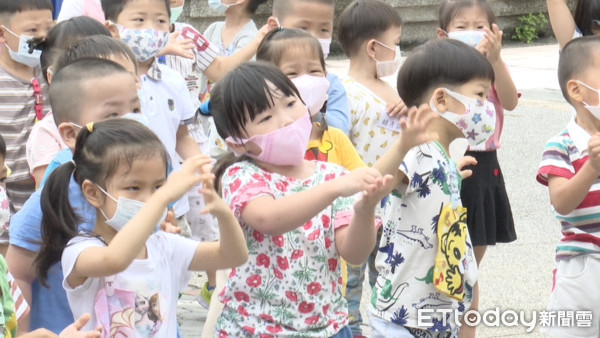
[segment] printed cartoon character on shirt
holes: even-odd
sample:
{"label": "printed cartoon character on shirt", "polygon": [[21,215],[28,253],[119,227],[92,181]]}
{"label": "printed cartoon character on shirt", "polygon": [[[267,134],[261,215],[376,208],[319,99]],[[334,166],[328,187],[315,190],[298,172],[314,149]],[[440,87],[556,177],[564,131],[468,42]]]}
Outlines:
{"label": "printed cartoon character on shirt", "polygon": [[328,140],[324,139],[322,143],[317,147],[314,147],[307,150],[305,158],[307,160],[328,161],[328,154],[329,152],[333,147],[332,143]]}
{"label": "printed cartoon character on shirt", "polygon": [[148,313],[148,318],[154,323],[149,336],[154,336],[160,329],[162,325],[163,318],[160,311],[159,294],[157,293],[150,297],[149,302],[150,307]]}

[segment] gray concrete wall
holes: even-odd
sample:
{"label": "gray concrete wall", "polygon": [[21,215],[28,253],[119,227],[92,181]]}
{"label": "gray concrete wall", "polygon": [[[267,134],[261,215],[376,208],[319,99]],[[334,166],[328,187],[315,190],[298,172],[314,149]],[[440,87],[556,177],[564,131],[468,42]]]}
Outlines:
{"label": "gray concrete wall", "polygon": [[[442,0],[387,0],[387,2],[396,8],[405,22],[401,43],[402,48],[406,50],[413,46],[420,44],[435,37],[435,30],[438,26],[437,22],[438,16],[438,6]],[[504,32],[505,39],[509,39],[513,34],[515,27],[520,24],[516,17],[532,12],[536,14],[540,12],[547,13],[546,0],[488,0],[497,16],[497,20],[500,27]],[[223,19],[210,9],[206,0],[187,0],[182,19],[192,24],[202,31],[212,22]],[[254,19],[259,27],[264,24],[271,13],[272,2],[269,1],[259,7]],[[339,14],[351,0],[336,0],[336,13]],[[332,49],[333,54],[341,54],[341,48],[334,42]],[[552,35],[549,24],[547,30],[540,36],[547,37]]]}

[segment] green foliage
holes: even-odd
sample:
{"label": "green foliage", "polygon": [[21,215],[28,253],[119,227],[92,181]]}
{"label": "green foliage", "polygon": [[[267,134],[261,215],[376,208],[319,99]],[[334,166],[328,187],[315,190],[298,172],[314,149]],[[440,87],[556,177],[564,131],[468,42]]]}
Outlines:
{"label": "green foliage", "polygon": [[521,23],[520,25],[516,27],[514,36],[512,34],[512,39],[527,43],[528,44],[534,40],[539,38],[539,32],[545,28],[548,24],[548,20],[543,13],[539,13],[535,16],[532,12],[527,15],[524,15],[517,18]]}

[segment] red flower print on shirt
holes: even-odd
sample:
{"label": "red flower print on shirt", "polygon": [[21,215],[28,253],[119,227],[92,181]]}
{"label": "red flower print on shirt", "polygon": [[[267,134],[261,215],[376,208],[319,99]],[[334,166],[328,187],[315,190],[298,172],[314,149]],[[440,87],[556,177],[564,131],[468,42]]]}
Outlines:
{"label": "red flower print on shirt", "polygon": [[324,228],[328,228],[330,224],[330,217],[328,215],[324,214],[322,214],[321,219],[323,227]]}
{"label": "red flower print on shirt", "polygon": [[270,264],[270,259],[266,254],[262,253],[258,255],[256,259],[256,264],[259,266],[263,266],[267,269]]}
{"label": "red flower print on shirt", "polygon": [[303,229],[306,230],[310,229],[312,226],[312,220],[310,220],[303,225]]}
{"label": "red flower print on shirt", "polygon": [[328,261],[329,270],[331,271],[335,271],[337,267],[337,262],[338,264],[337,258],[329,258]]}
{"label": "red flower print on shirt", "polygon": [[267,314],[263,313],[259,316],[259,317],[267,321],[273,322],[274,321],[273,317]]}
{"label": "red flower print on shirt", "polygon": [[330,174],[326,174],[324,180],[327,181],[334,179],[336,177],[335,173],[328,173]]}
{"label": "red flower print on shirt", "polygon": [[331,239],[329,237],[325,237],[325,248],[328,249],[330,248],[331,244]]}
{"label": "red flower print on shirt", "polygon": [[255,332],[255,328],[253,327],[247,326],[243,326],[242,329],[250,333],[250,334],[254,334]]}
{"label": "red flower print on shirt", "polygon": [[243,301],[245,302],[249,302],[249,296],[245,292],[239,291],[235,291],[234,294],[235,299],[239,302]]}
{"label": "red flower print on shirt", "polygon": [[256,230],[254,230],[252,235],[255,240],[260,243],[261,242],[264,240],[264,234]]}
{"label": "red flower print on shirt", "polygon": [[246,279],[246,284],[251,287],[257,287],[261,285],[262,281],[261,275],[255,274],[250,276]]}
{"label": "red flower print on shirt", "polygon": [[218,337],[221,338],[227,338],[228,336],[225,330],[220,330],[219,333]]}
{"label": "red flower print on shirt", "polygon": [[267,325],[266,328],[266,330],[272,333],[278,333],[282,331],[282,328],[278,325],[273,326],[269,325]]}
{"label": "red flower print on shirt", "polygon": [[275,268],[273,268],[273,271],[276,277],[277,278],[279,279],[283,279],[283,275],[281,271],[279,269]]}
{"label": "red flower print on shirt", "polygon": [[274,336],[269,334],[261,333],[259,334],[259,338],[274,338]]}
{"label": "red flower print on shirt", "polygon": [[319,238],[320,234],[320,229],[317,229],[315,230],[311,233],[309,234],[308,239],[311,240],[315,240]]}
{"label": "red flower print on shirt", "polygon": [[240,167],[238,166],[233,166],[235,167],[230,167],[227,171],[227,176],[234,176],[240,169]]}
{"label": "red flower print on shirt", "polygon": [[327,305],[325,305],[321,308],[323,309],[323,313],[326,317],[328,311],[329,305],[328,303]]}
{"label": "red flower print on shirt", "polygon": [[308,303],[305,301],[304,301],[300,303],[298,307],[298,311],[301,313],[308,313],[313,311],[314,309],[314,303]]}
{"label": "red flower print on shirt", "polygon": [[302,257],[304,252],[303,251],[302,249],[296,249],[292,252],[291,256],[291,259],[297,259]]}
{"label": "red flower print on shirt", "polygon": [[287,257],[277,256],[277,263],[279,267],[281,270],[285,270],[289,268],[289,265]]}
{"label": "red flower print on shirt", "polygon": [[231,183],[229,187],[231,192],[232,193],[233,193],[239,188],[241,184],[241,180],[238,178]]}
{"label": "red flower print on shirt", "polygon": [[287,192],[287,188],[289,184],[287,181],[280,181],[276,183],[276,189],[282,192]]}
{"label": "red flower print on shirt", "polygon": [[320,315],[314,315],[305,319],[305,323],[309,325],[314,325],[318,322],[319,316]]}
{"label": "red flower print on shirt", "polygon": [[307,285],[307,290],[308,294],[313,295],[321,291],[322,287],[320,283],[318,282],[312,282]]}
{"label": "red flower print on shirt", "polygon": [[284,245],[284,239],[282,235],[280,235],[272,238],[274,244],[279,247],[283,247]]}
{"label": "red flower print on shirt", "polygon": [[248,315],[248,313],[242,305],[239,305],[237,309],[237,312],[241,315],[247,317]]}
{"label": "red flower print on shirt", "polygon": [[297,293],[293,291],[286,291],[285,294],[288,299],[293,302],[296,302],[297,300]]}
{"label": "red flower print on shirt", "polygon": [[233,278],[236,274],[236,269],[234,268],[233,267],[229,275],[229,278]]}

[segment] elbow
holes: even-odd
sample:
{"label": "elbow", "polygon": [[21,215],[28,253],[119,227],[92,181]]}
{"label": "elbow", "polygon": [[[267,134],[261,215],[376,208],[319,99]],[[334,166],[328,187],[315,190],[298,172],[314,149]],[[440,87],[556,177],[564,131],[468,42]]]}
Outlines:
{"label": "elbow", "polygon": [[572,207],[566,203],[562,203],[554,201],[551,201],[551,203],[553,207],[555,212],[561,215],[566,215],[573,211],[575,207]]}
{"label": "elbow", "polygon": [[509,111],[513,111],[516,108],[518,104],[518,97],[515,98],[509,102],[506,106],[505,104],[504,108]]}
{"label": "elbow", "polygon": [[236,255],[235,259],[233,259],[231,263],[232,266],[237,267],[242,265],[248,261],[249,254],[246,246],[245,244],[243,248],[241,251],[238,255]]}

